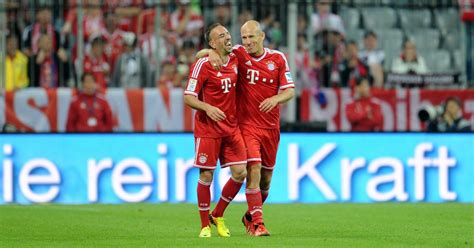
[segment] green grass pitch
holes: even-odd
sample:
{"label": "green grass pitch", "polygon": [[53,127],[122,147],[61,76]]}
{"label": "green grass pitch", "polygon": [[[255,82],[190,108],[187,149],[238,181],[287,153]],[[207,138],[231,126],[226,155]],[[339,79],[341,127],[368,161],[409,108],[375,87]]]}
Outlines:
{"label": "green grass pitch", "polygon": [[382,204],[270,204],[264,206],[266,224],[272,236],[268,237],[250,237],[246,235],[240,220],[246,206],[245,204],[231,204],[226,213],[226,223],[231,231],[232,238],[220,238],[213,227],[213,237],[209,239],[201,239],[197,238],[200,228],[197,206],[189,204],[135,204],[113,205],[34,205],[27,206],[13,205],[0,205],[0,247],[204,247],[208,248],[217,247],[402,247],[410,246],[423,247],[474,247],[474,204],[449,203],[445,204],[413,204],[386,203]]}

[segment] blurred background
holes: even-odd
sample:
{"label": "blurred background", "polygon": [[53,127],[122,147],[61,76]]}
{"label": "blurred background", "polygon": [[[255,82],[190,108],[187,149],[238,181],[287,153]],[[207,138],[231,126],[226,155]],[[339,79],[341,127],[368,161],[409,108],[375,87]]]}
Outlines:
{"label": "blurred background", "polygon": [[[240,27],[246,20],[257,19],[266,33],[265,46],[285,52],[297,87],[297,97],[282,108],[282,131],[434,131],[470,131],[474,123],[473,35],[473,0],[425,0],[421,1],[369,0],[270,1],[248,0],[241,1],[221,0],[129,0],[11,1],[0,1],[0,88],[0,124],[5,132],[79,132],[84,131],[103,132],[143,132],[192,131],[193,112],[182,104],[182,88],[186,83],[190,65],[194,62],[196,51],[206,47],[202,34],[208,25],[219,21],[232,32],[234,45],[240,42]],[[103,95],[110,109],[109,128],[93,130],[81,130],[67,127],[72,118],[68,107],[83,87],[83,74],[92,74],[95,91]],[[367,111],[357,112],[358,106],[364,106]]]}

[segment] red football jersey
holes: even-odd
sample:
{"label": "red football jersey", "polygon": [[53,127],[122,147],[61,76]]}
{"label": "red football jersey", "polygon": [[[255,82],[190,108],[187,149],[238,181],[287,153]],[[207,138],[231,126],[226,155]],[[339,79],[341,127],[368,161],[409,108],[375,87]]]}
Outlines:
{"label": "red football jersey", "polygon": [[110,66],[107,60],[105,55],[99,58],[94,58],[90,55],[86,55],[84,59],[83,66],[84,64],[84,72],[87,72],[92,73],[100,89],[100,90],[104,90],[107,88],[109,79],[108,76],[110,73]]}
{"label": "red football jersey", "polygon": [[195,117],[195,126],[194,131],[195,137],[210,137],[214,138],[234,135],[238,130],[236,111],[236,87],[238,71],[238,61],[235,55],[231,53],[227,64],[223,65],[219,71],[215,70],[210,64],[207,57],[201,58],[192,65],[190,72],[186,89],[184,94],[197,96],[200,100],[220,109],[225,113],[226,117],[223,121],[216,122],[209,118],[204,111],[197,111]]}
{"label": "red football jersey", "polygon": [[265,48],[263,55],[257,58],[253,57],[247,53],[244,47],[240,45],[235,45],[233,51],[237,56],[239,63],[239,81],[237,89],[238,99],[237,104],[238,110],[238,122],[244,124],[250,125],[261,128],[266,128],[270,129],[279,128],[280,124],[280,109],[278,105],[268,113],[261,112],[259,109],[259,104],[268,98],[278,94],[279,90],[290,88],[294,88],[294,84],[291,75],[287,61],[283,53],[278,51]]}
{"label": "red football jersey", "polygon": [[113,121],[111,109],[107,101],[104,96],[100,94],[88,95],[80,93],[75,97],[74,97],[70,105],[67,119],[66,130],[68,132],[112,132],[113,125]]}

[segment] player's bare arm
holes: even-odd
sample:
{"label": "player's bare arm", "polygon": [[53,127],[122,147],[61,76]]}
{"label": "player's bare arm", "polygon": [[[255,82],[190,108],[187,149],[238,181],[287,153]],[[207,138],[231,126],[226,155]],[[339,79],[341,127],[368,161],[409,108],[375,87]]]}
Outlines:
{"label": "player's bare arm", "polygon": [[199,100],[198,98],[192,95],[186,95],[185,94],[184,99],[185,104],[189,106],[194,109],[198,110],[205,111],[207,115],[208,116],[214,121],[220,121],[225,120],[226,116],[224,112],[218,108]]}
{"label": "player's bare arm", "polygon": [[276,95],[266,99],[260,103],[259,107],[259,111],[267,113],[270,111],[279,104],[285,103],[292,99],[294,97],[295,91],[294,93],[294,88],[289,88],[279,92],[280,93]]}
{"label": "player's bare arm", "polygon": [[196,54],[196,58],[199,59],[206,56],[209,56],[209,62],[213,67],[214,69],[219,70],[224,63],[224,62],[219,54],[213,49],[202,49]]}

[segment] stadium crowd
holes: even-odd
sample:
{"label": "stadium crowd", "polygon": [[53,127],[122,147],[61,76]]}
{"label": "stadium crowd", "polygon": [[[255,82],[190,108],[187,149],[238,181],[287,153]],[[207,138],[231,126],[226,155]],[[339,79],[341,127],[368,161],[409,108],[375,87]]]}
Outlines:
{"label": "stadium crowd", "polygon": [[[5,67],[6,79],[3,87],[6,92],[29,87],[55,88],[80,86],[79,78],[84,73],[92,73],[101,93],[110,87],[133,88],[180,88],[184,86],[197,51],[205,46],[202,34],[207,25],[218,22],[231,28],[233,0],[205,0],[201,1],[183,0],[161,1],[159,22],[155,22],[156,12],[156,1],[140,0],[117,1],[113,0],[83,0],[84,8],[80,12],[76,0],[52,1],[23,1],[7,1],[7,34]],[[340,1],[320,0],[310,4],[302,0],[298,7],[296,68],[297,95],[308,88],[321,102],[320,87],[348,87],[354,90],[361,78],[367,78],[371,87],[380,88],[414,87],[410,85],[393,84],[387,80],[389,74],[412,74],[441,73],[455,74],[465,82],[465,70],[460,41],[461,34],[459,10],[454,7],[457,1],[448,1],[451,7],[435,7],[428,5],[414,11],[404,7],[391,6],[388,1],[382,1],[385,5],[375,6],[356,5],[358,1]],[[238,26],[251,19],[259,20],[266,35],[265,47],[286,51],[288,44],[285,38],[287,30],[286,14],[280,10],[283,4],[265,4],[260,1],[260,6],[255,6],[255,1],[243,1],[251,4],[239,4]],[[467,87],[467,84],[453,84],[453,87]],[[157,41],[155,32],[159,32],[160,41]],[[78,23],[79,15],[82,15],[82,23]],[[82,50],[77,47],[83,43]]]}

